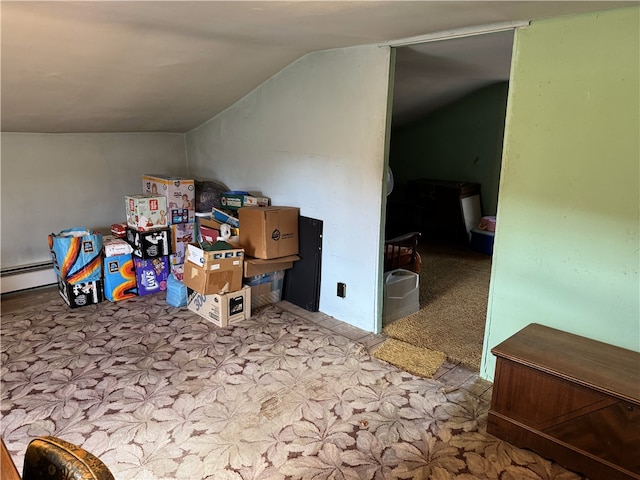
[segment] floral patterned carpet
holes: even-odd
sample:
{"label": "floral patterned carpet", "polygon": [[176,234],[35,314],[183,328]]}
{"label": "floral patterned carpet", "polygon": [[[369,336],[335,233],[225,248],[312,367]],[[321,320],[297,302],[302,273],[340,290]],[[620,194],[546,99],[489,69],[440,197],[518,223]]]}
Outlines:
{"label": "floral patterned carpet", "polygon": [[162,296],[156,295],[71,310],[58,298],[2,315],[1,362],[2,398],[0,432],[20,471],[27,442],[35,436],[50,434],[77,444],[103,459],[118,480],[197,479],[247,480],[268,479],[569,479],[583,478],[526,450],[518,449],[485,433],[487,403],[461,390],[452,391],[437,381],[415,377],[370,356],[363,346],[271,305],[232,327],[218,328],[190,311],[169,306]]}

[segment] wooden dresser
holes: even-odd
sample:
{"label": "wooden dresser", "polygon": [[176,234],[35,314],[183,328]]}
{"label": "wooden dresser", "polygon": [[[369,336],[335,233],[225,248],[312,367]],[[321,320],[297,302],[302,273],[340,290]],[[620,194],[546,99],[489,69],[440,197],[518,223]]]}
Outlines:
{"label": "wooden dresser", "polygon": [[586,474],[591,480],[640,479],[640,353],[624,349],[536,324],[531,324],[491,350],[497,360],[487,432],[522,448],[528,448],[571,469]]}

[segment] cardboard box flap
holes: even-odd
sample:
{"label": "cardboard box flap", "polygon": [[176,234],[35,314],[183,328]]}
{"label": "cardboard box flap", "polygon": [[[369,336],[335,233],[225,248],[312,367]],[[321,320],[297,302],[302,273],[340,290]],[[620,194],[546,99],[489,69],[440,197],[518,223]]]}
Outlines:
{"label": "cardboard box flap", "polygon": [[291,255],[283,257],[268,260],[257,258],[245,257],[244,268],[244,277],[251,277],[262,274],[282,270],[286,270],[292,268],[294,262],[300,260],[299,255]]}

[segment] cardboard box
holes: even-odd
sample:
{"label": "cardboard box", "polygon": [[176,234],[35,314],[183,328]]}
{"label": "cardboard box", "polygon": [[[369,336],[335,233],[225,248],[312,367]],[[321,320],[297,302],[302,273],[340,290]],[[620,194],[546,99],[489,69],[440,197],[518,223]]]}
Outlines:
{"label": "cardboard box", "polygon": [[104,295],[109,301],[114,302],[130,298],[137,296],[137,284],[134,264],[132,255],[129,253],[124,255],[105,257],[103,267],[104,275]]}
{"label": "cardboard box", "polygon": [[174,224],[194,222],[195,210],[195,183],[193,179],[188,179],[177,176],[158,174],[145,174],[142,178],[143,192],[148,193],[164,195],[166,198],[168,224]]}
{"label": "cardboard box", "polygon": [[244,263],[244,277],[251,277],[276,271],[289,269],[293,267],[294,262],[300,260],[298,254],[269,260],[261,259],[245,256]]}
{"label": "cardboard box", "polygon": [[244,249],[213,250],[207,250],[203,248],[198,244],[193,243],[187,245],[186,261],[208,270],[216,270],[222,268],[218,265],[228,265],[220,263],[223,261],[233,262],[228,264],[230,268],[233,264],[234,269],[237,267],[236,262],[239,261],[240,269],[242,272],[242,262],[244,259]]}
{"label": "cardboard box", "polygon": [[125,239],[121,238],[111,235],[103,236],[103,251],[105,257],[114,257],[124,255],[129,255],[133,252],[133,248]]}
{"label": "cardboard box", "polygon": [[244,207],[239,210],[240,230],[240,244],[245,250],[246,254],[256,258],[267,259],[279,258],[291,255],[297,255],[299,251],[298,224],[299,208],[295,207],[274,206],[270,207]]}
{"label": "cardboard box", "polygon": [[188,290],[188,295],[187,308],[220,327],[224,327],[242,320],[250,318],[251,314],[251,291],[250,287],[246,286],[239,290],[221,295],[216,294],[208,295],[204,295],[196,291]]}
{"label": "cardboard box", "polygon": [[169,273],[169,264],[168,257],[160,257],[152,259],[142,259],[137,257],[133,257],[136,276],[136,281],[138,289],[138,295],[142,296],[166,291],[167,287],[167,281]]}
{"label": "cardboard box", "polygon": [[103,296],[102,281],[100,280],[80,283],[75,284],[71,284],[60,277],[58,277],[58,286],[59,294],[71,309],[99,303],[103,301],[104,297]]}
{"label": "cardboard box", "polygon": [[244,250],[238,249],[210,252],[204,252],[196,246],[188,245],[189,252],[184,267],[183,281],[186,286],[204,295],[217,294],[240,290],[242,285]]}
{"label": "cardboard box", "polygon": [[170,225],[171,235],[172,258],[174,255],[176,259],[176,263],[184,263],[186,257],[187,245],[195,241],[194,232],[195,223],[181,223],[181,224]]}
{"label": "cardboard box", "polygon": [[270,201],[268,197],[259,197],[249,194],[249,192],[235,191],[230,191],[228,192],[224,192],[220,197],[220,202],[221,208],[231,210],[237,210],[245,206],[259,206],[264,207],[269,205]]}
{"label": "cardboard box", "polygon": [[247,279],[247,284],[251,289],[251,305],[252,309],[278,302],[281,300],[285,274],[284,270],[257,275]]}
{"label": "cardboard box", "polygon": [[149,231],[160,228],[166,227],[168,223],[167,216],[167,201],[166,197],[161,195],[140,194],[130,195],[125,196],[127,223],[128,226],[139,231]]}
{"label": "cardboard box", "polygon": [[136,257],[146,259],[158,258],[172,254],[171,247],[171,243],[170,232],[168,228],[160,229],[147,232],[140,232],[131,228],[127,228],[127,241],[133,249],[132,254]]}

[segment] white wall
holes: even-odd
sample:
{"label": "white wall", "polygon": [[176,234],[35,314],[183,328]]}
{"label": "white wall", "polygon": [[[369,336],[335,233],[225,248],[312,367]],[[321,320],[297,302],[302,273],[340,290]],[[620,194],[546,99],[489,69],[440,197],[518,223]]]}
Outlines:
{"label": "white wall", "polygon": [[[324,224],[320,311],[368,331],[377,331],[380,315],[379,278],[382,199],[390,49],[368,46],[312,53],[296,61],[221,114],[186,135],[189,174],[197,178],[212,178],[222,181],[231,189],[261,192],[272,199],[272,205],[300,206],[301,215],[323,220]],[[336,296],[337,281],[347,283],[347,296],[343,299]]]}
{"label": "white wall", "polygon": [[159,172],[186,174],[186,161],[183,134],[52,134],[2,133],[1,168],[1,249],[2,269],[51,260],[47,240],[47,234],[73,227],[82,227],[101,230],[106,229],[113,223],[125,221],[124,195],[141,192],[141,174]]}

